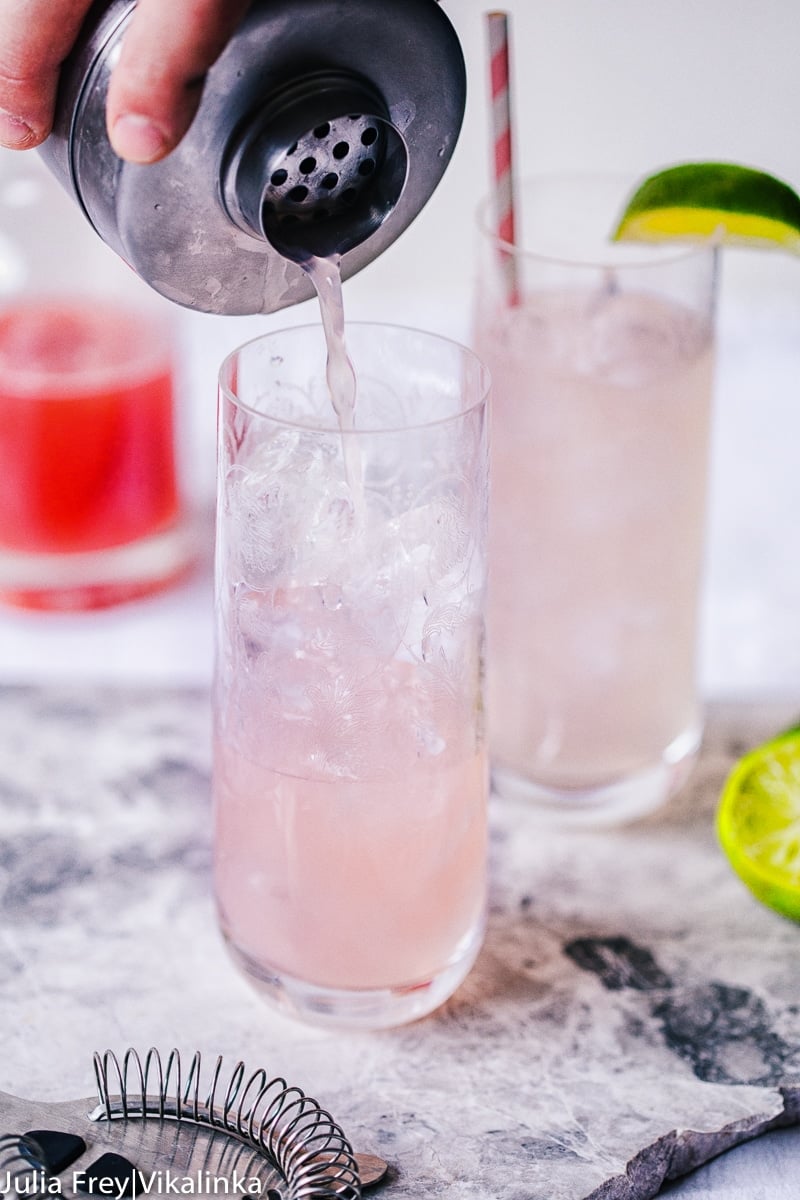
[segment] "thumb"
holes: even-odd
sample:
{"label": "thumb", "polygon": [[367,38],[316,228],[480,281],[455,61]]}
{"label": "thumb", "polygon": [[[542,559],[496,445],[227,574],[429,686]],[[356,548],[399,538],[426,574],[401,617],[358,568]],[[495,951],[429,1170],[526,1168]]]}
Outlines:
{"label": "thumb", "polygon": [[119,61],[112,73],[107,100],[107,125],[111,145],[120,157],[136,163],[150,163],[162,159],[177,145],[188,129],[200,103],[205,75],[234,32],[249,5],[247,0],[139,0],[124,37]]}

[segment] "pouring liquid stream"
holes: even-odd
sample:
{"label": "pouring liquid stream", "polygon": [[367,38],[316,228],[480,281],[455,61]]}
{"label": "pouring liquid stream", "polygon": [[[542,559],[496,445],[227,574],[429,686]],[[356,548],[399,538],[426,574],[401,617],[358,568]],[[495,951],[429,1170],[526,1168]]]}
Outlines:
{"label": "pouring liquid stream", "polygon": [[346,481],[350,490],[356,518],[360,522],[363,515],[363,467],[357,438],[350,436],[355,428],[355,411],[357,392],[356,374],[346,348],[340,256],[334,255],[328,258],[311,257],[302,264],[317,291],[327,351],[326,377],[332,405],[342,433],[342,446]]}

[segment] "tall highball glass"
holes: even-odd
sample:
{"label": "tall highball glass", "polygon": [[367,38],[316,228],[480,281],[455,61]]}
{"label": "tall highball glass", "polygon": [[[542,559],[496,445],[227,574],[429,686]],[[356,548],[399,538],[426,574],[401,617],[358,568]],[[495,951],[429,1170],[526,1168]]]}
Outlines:
{"label": "tall highball glass", "polygon": [[354,324],[348,328],[348,346],[359,381],[355,428],[341,431],[327,391],[324,338],[318,325],[269,334],[234,351],[221,368],[217,564],[217,655],[215,693],[215,887],[221,929],[235,959],[249,978],[276,1004],[311,1022],[366,1028],[396,1025],[427,1013],[452,994],[475,960],[484,931],[487,771],[484,738],[483,671],[487,512],[487,371],[469,350],[432,335],[385,325]]}
{"label": "tall highball glass", "polygon": [[712,245],[644,247],[611,243],[611,235],[631,187],[626,179],[575,174],[531,179],[519,190],[517,247],[501,243],[492,233],[489,206],[480,215],[481,266],[476,289],[474,345],[493,374],[488,712],[494,785],[502,795],[520,797],[546,819],[598,825],[637,817],[657,807],[682,784],[700,742],[703,718],[697,683],[698,606],[703,566],[718,251]]}

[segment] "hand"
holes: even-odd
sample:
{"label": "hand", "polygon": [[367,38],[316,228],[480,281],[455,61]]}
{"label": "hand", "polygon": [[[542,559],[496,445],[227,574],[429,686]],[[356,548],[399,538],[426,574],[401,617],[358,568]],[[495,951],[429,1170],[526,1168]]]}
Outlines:
{"label": "hand", "polygon": [[[107,126],[111,143],[118,156],[136,163],[154,162],[166,156],[186,133],[199,106],[205,74],[234,32],[249,5],[249,0],[139,0],[124,38],[120,59],[110,79],[107,106]],[[0,0],[0,144],[13,149],[28,149],[41,143],[51,131],[60,66],[72,47],[92,0]]]}

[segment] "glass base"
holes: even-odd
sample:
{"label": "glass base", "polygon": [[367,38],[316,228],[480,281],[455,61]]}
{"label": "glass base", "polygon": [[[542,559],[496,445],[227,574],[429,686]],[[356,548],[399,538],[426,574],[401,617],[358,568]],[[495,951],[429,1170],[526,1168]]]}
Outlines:
{"label": "glass base", "polygon": [[41,554],[19,552],[0,548],[0,602],[12,606],[45,611],[80,611],[107,607],[157,592],[171,586],[186,575],[198,558],[198,536],[193,520],[186,518],[158,533],[132,543],[83,553]]}
{"label": "glass base", "polygon": [[621,778],[592,787],[562,788],[538,782],[500,765],[492,766],[492,784],[494,792],[502,799],[524,802],[544,824],[574,827],[607,827],[627,823],[653,813],[683,786],[691,773],[702,739],[702,725],[698,724],[685,731],[668,746],[658,763]]}
{"label": "glass base", "polygon": [[262,997],[283,1013],[317,1026],[366,1031],[383,1029],[405,1024],[426,1016],[441,1005],[453,994],[472,968],[483,942],[485,924],[484,919],[460,944],[457,954],[440,973],[431,978],[411,984],[384,988],[351,990],[314,985],[258,962],[239,948],[223,930],[227,948],[237,966]]}

